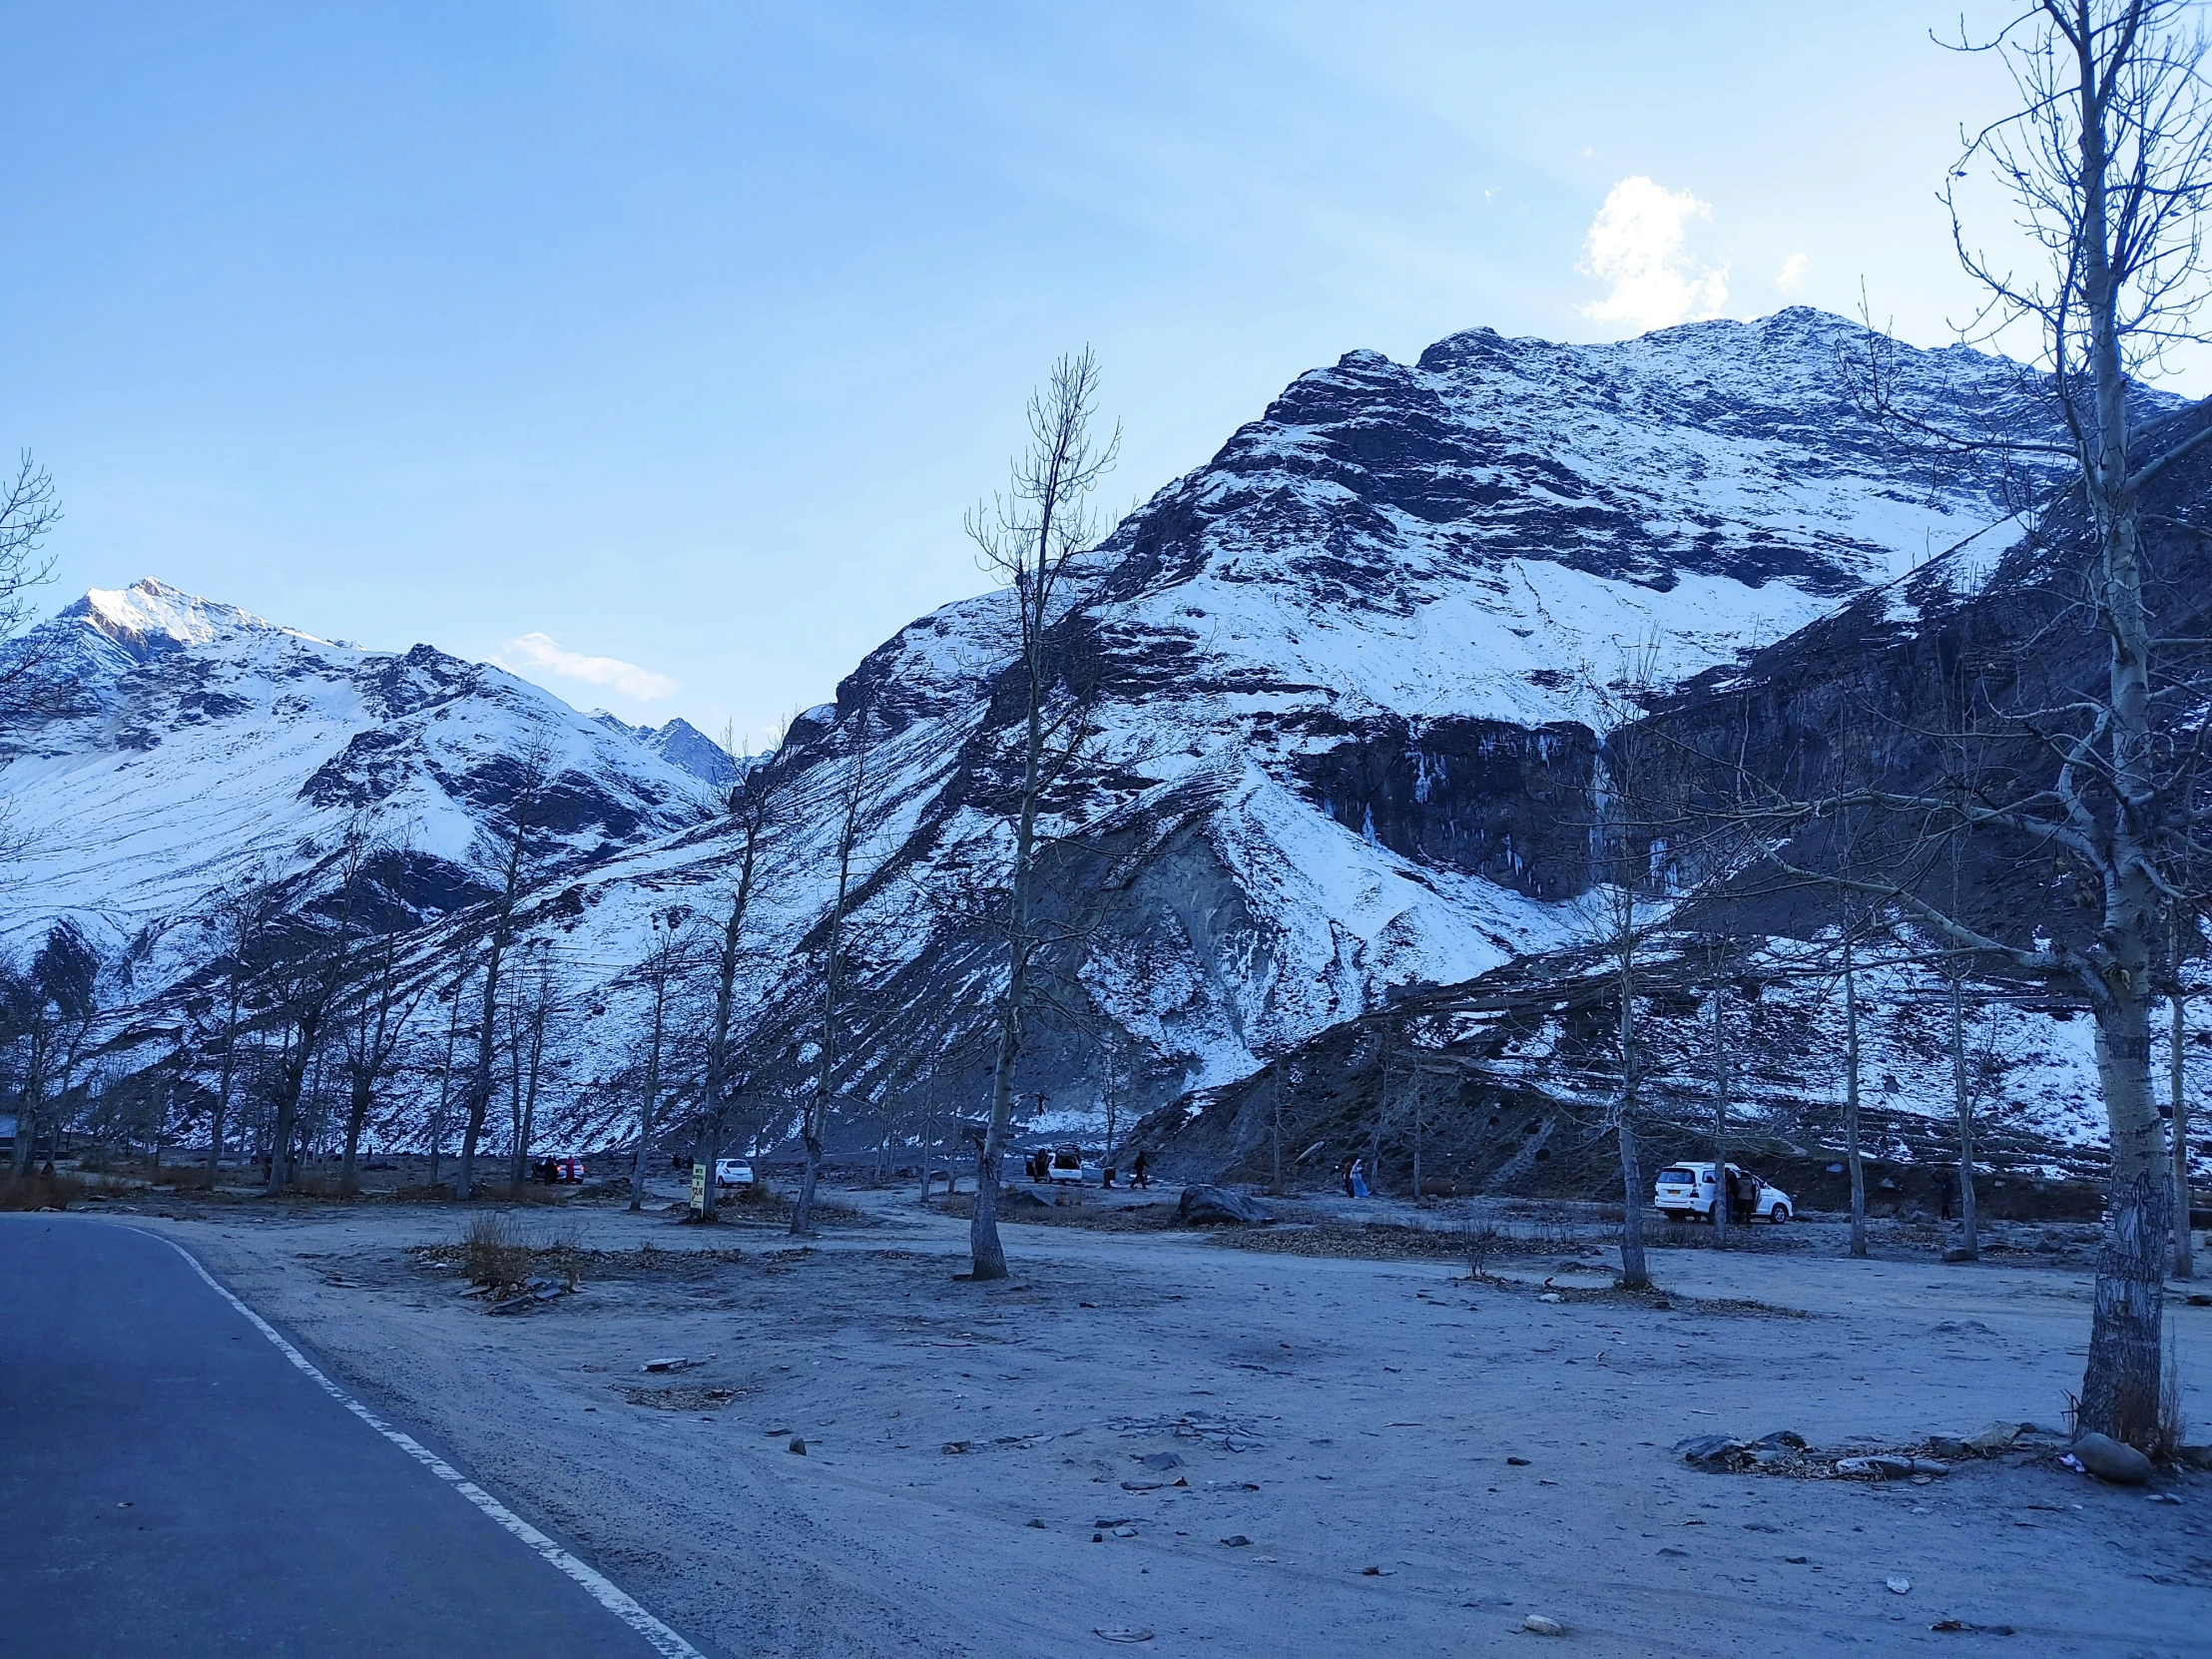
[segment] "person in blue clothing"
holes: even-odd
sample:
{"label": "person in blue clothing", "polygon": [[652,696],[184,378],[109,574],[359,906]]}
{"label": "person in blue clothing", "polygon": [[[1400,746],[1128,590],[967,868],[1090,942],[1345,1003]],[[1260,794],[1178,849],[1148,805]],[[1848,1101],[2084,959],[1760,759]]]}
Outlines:
{"label": "person in blue clothing", "polygon": [[1365,1171],[1364,1160],[1356,1158],[1352,1164],[1348,1179],[1352,1197],[1364,1199],[1371,1196]]}

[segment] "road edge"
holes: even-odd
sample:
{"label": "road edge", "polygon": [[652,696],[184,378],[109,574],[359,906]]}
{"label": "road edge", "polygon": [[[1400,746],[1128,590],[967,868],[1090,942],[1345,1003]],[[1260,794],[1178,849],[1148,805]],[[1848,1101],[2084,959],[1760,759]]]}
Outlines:
{"label": "road edge", "polygon": [[449,1462],[404,1431],[389,1424],[331,1381],[270,1323],[212,1275],[191,1251],[163,1234],[126,1224],[126,1230],[157,1241],[178,1253],[201,1279],[246,1319],[302,1375],[358,1419],[453,1488],[480,1511],[585,1590],[609,1612],[631,1628],[666,1659],[706,1659],[706,1655],[604,1575],[515,1512]]}

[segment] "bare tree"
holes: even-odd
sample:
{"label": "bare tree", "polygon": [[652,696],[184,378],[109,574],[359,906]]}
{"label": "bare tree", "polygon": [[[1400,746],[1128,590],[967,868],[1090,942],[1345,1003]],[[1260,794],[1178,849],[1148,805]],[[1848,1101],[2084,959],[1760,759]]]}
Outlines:
{"label": "bare tree", "polygon": [[550,940],[538,939],[512,985],[509,1013],[509,1046],[511,1066],[510,1192],[518,1192],[526,1179],[529,1150],[533,1142],[548,1030],[559,1006],[559,978],[553,962]]}
{"label": "bare tree", "polygon": [[748,916],[781,817],[785,777],[772,760],[752,761],[736,756],[726,733],[725,750],[738,765],[738,773],[723,794],[722,809],[737,843],[737,867],[724,917],[715,962],[714,1006],[707,1034],[706,1064],[696,1157],[709,1171],[699,1221],[712,1224],[717,1218],[716,1168],[730,1137],[734,1093],[737,1081],[733,1044],[736,984],[743,957]]}
{"label": "bare tree", "polygon": [[12,975],[6,988],[10,1023],[23,1033],[27,1048],[11,1165],[18,1180],[28,1173],[38,1135],[60,1130],[60,1116],[49,1108],[49,1100],[67,1097],[79,1050],[98,1012],[99,959],[72,923],[56,924],[20,976]]}
{"label": "bare tree", "polygon": [[652,942],[635,972],[651,998],[641,1089],[639,1134],[633,1158],[629,1211],[641,1212],[645,1194],[645,1174],[661,1102],[664,1062],[669,1050],[669,1015],[671,998],[691,966],[691,939],[686,925],[687,911],[680,906],[665,912],[655,911],[651,918]]}
{"label": "bare tree", "polygon": [[[45,537],[62,518],[58,496],[50,475],[27,450],[20,452],[13,475],[0,473],[0,641],[18,635],[32,614],[32,592],[51,578],[53,560],[42,553]],[[19,651],[0,667],[0,690],[27,674],[34,661]]]}
{"label": "bare tree", "polygon": [[212,1190],[217,1182],[237,1073],[238,1045],[245,1029],[242,1017],[268,929],[280,907],[280,893],[265,872],[256,868],[228,890],[217,902],[211,923],[223,977],[224,1018],[223,1053],[216,1100],[212,1109],[206,1185]]}
{"label": "bare tree", "polygon": [[1001,1280],[1009,1274],[997,1227],[997,1198],[1005,1145],[1013,1121],[1015,1080],[1031,1009],[1031,973],[1039,941],[1033,913],[1041,803],[1075,756],[1089,719],[1088,699],[1075,696],[1056,721],[1048,703],[1056,680],[1051,650],[1055,626],[1063,619],[1075,561],[1094,544],[1098,525],[1088,505],[1090,495],[1119,452],[1120,431],[1101,444],[1090,432],[1099,381],[1096,361],[1090,350],[1056,361],[1046,387],[1029,400],[1029,448],[1012,463],[1008,492],[970,514],[966,524],[984,566],[1006,583],[1014,613],[1021,701],[1019,777],[1011,796],[1012,843],[1005,917],[1008,976],[999,1011],[999,1037],[992,1075],[990,1116],[982,1146],[970,1237],[972,1278]]}
{"label": "bare tree", "polygon": [[2212,423],[2182,421],[2145,441],[2132,422],[2131,389],[2175,344],[2200,340],[2209,280],[2200,221],[2212,191],[2212,93],[2204,74],[2206,44],[2183,0],[2040,0],[1992,39],[1959,46],[2005,56],[2020,100],[2013,114],[1969,136],[1951,179],[1986,173],[2010,199],[2037,261],[2025,275],[1971,246],[1952,197],[1958,257],[1988,296],[1977,324],[1992,333],[2015,324],[2035,334],[2065,435],[2056,443],[1943,433],[1937,421],[1914,422],[1939,438],[2072,472],[2045,525],[2061,534],[2078,512],[2087,547],[2080,606],[2102,658],[2100,684],[2065,688],[2057,707],[2012,713],[2009,729],[2048,753],[2049,773],[2003,795],[1865,789],[1845,801],[2028,845],[2079,870],[2098,897],[2098,923],[2088,938],[2003,938],[1905,878],[1853,881],[1952,950],[2079,995],[2092,1011],[2111,1156],[2107,1222],[2077,1423],[2144,1448],[2162,1446],[2162,1289],[2170,1232],[2170,1170],[2151,1084],[2149,1014],[2173,909],[2198,902],[2207,852],[2206,674],[2197,641],[2158,638],[2151,625],[2147,493],[2212,438]]}
{"label": "bare tree", "polygon": [[330,1020],[349,981],[358,942],[358,916],[367,899],[368,872],[377,848],[365,819],[348,825],[336,860],[338,884],[324,915],[303,906],[273,928],[261,979],[269,998],[268,1012],[285,1031],[285,1047],[276,1077],[267,1193],[274,1197],[291,1185],[300,1100],[307,1093],[310,1074],[319,1064]]}
{"label": "bare tree", "polygon": [[838,810],[833,897],[824,925],[823,983],[815,1081],[802,1116],[801,1129],[804,1160],[801,1189],[794,1206],[790,1230],[795,1237],[811,1232],[813,1207],[822,1163],[839,1054],[839,1038],[846,970],[845,936],[853,890],[854,858],[866,824],[873,739],[871,707],[862,702],[848,718],[855,723],[836,800]]}
{"label": "bare tree", "polygon": [[397,914],[387,919],[382,938],[366,972],[352,988],[350,1005],[344,1012],[342,1037],[343,1063],[349,1088],[339,1181],[340,1191],[349,1195],[358,1192],[357,1158],[360,1141],[373,1109],[375,1092],[403,1037],[423,990],[404,991],[399,970],[398,942],[403,928]]}
{"label": "bare tree", "polygon": [[1862,1149],[1861,1114],[1862,1041],[1856,953],[1857,931],[1848,917],[1841,931],[1842,979],[1846,1026],[1845,1065],[1845,1138],[1850,1190],[1850,1214],[1849,1255],[1864,1260],[1869,1254],[1867,1226],[1865,1173]]}
{"label": "bare tree", "polygon": [[2173,1276],[2181,1281],[2193,1279],[2192,1184],[2188,1153],[2188,1118],[2186,1084],[2186,1001],[2185,962],[2190,946],[2197,943],[2196,916],[2185,907],[2177,906],[2170,927],[2168,1085],[2173,1198]]}
{"label": "bare tree", "polygon": [[466,1100],[466,1113],[456,1197],[464,1202],[475,1195],[474,1161],[494,1088],[500,975],[504,957],[513,940],[516,907],[528,875],[530,841],[554,775],[551,747],[534,737],[512,762],[499,848],[498,886],[487,917],[477,1048]]}
{"label": "bare tree", "polygon": [[454,1055],[461,1030],[462,993],[474,968],[464,961],[449,992],[443,993],[449,1001],[448,1023],[439,1075],[438,1093],[426,1126],[430,1162],[428,1186],[436,1188],[444,1136],[449,1120]]}

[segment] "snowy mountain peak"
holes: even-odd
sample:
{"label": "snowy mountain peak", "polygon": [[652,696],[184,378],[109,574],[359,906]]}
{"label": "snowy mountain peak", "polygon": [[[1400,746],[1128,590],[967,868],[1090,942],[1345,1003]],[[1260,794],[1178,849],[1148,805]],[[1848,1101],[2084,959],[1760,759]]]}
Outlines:
{"label": "snowy mountain peak", "polygon": [[121,590],[94,589],[58,614],[57,622],[79,622],[114,643],[134,660],[143,663],[159,652],[211,644],[226,636],[245,632],[288,635],[305,640],[312,637],[268,621],[238,607],[203,599],[149,576]]}

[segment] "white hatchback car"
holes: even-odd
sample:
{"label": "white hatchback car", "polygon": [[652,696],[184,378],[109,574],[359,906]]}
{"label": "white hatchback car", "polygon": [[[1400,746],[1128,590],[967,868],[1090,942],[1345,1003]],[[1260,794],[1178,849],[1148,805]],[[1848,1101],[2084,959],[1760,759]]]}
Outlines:
{"label": "white hatchback car", "polygon": [[756,1181],[754,1172],[749,1160],[724,1158],[718,1160],[715,1167],[716,1183],[719,1188],[750,1186]]}
{"label": "white hatchback car", "polygon": [[[1717,1166],[1711,1162],[1672,1164],[1660,1171],[1655,1184],[1654,1207],[1672,1220],[1711,1219],[1717,1185]],[[1751,1215],[1779,1226],[1794,1217],[1794,1203],[1788,1194],[1735,1165],[1729,1166],[1739,1181],[1739,1209],[1747,1204]]]}

